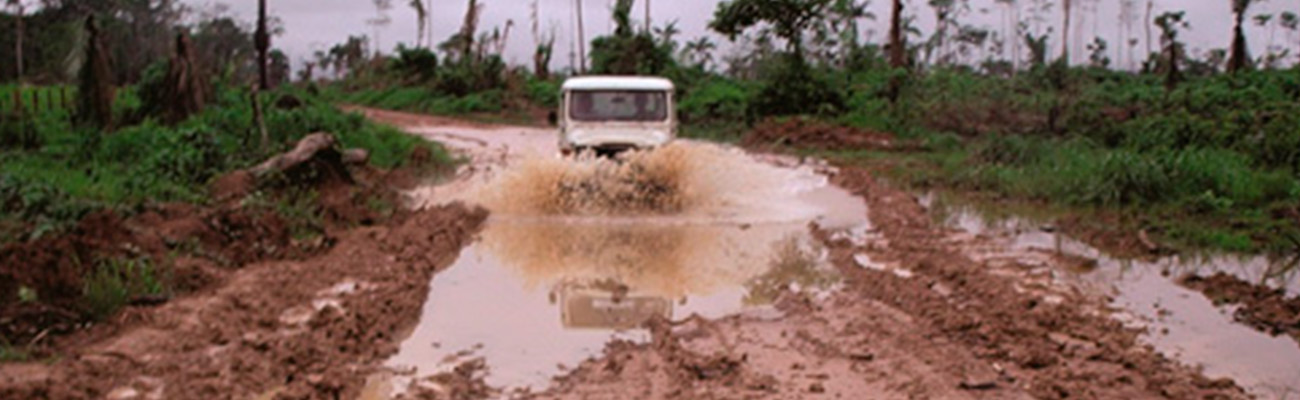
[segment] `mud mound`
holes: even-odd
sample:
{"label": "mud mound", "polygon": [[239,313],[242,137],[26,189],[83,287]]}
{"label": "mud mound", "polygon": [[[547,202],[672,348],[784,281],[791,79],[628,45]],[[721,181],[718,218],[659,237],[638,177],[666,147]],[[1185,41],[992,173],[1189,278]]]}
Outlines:
{"label": "mud mound", "polygon": [[1287,298],[1285,291],[1249,283],[1229,274],[1220,272],[1208,277],[1190,275],[1182,279],[1182,284],[1203,293],[1216,304],[1235,304],[1241,306],[1234,312],[1234,317],[1237,321],[1248,325],[1260,331],[1273,335],[1288,335],[1300,342],[1300,297]]}
{"label": "mud mound", "polygon": [[321,256],[301,261],[278,261],[247,266],[225,285],[204,296],[181,299],[153,310],[133,323],[119,336],[82,347],[55,362],[24,366],[0,364],[0,399],[48,398],[52,399],[129,398],[198,399],[223,398],[283,398],[304,399],[357,398],[372,367],[394,352],[402,335],[418,317],[431,275],[454,260],[458,250],[471,240],[487,214],[455,205],[421,211],[386,226],[345,231],[336,246]]}
{"label": "mud mound", "polygon": [[783,121],[770,119],[758,125],[744,137],[743,144],[748,147],[785,146],[796,146],[804,148],[834,150],[857,149],[876,149],[885,150],[894,148],[894,137],[890,134],[808,120],[801,118],[793,118]]}
{"label": "mud mound", "polygon": [[[377,225],[398,212],[399,192],[385,183],[385,174],[365,166],[347,166],[332,145],[289,161],[284,156],[270,160],[263,176],[253,171],[236,171],[213,181],[209,189],[216,203],[208,207],[186,204],[149,204],[132,216],[106,210],[90,214],[69,231],[28,242],[11,243],[0,247],[0,343],[27,343],[45,330],[55,334],[66,333],[89,318],[84,279],[106,262],[117,260],[147,260],[164,282],[167,294],[184,294],[203,289],[233,269],[264,260],[301,258],[329,248],[336,233],[359,225]],[[17,302],[19,288],[29,289],[28,302]]]}
{"label": "mud mound", "polygon": [[[12,305],[20,286],[32,289],[45,306],[39,308],[45,310],[59,310],[60,314],[76,315],[83,288],[82,277],[91,272],[95,261],[101,258],[124,256],[140,250],[130,247],[132,234],[124,228],[122,219],[114,213],[106,211],[89,214],[66,234],[42,238],[31,242],[11,243],[0,249],[0,289],[4,305]],[[0,331],[7,340],[32,334],[21,320],[0,324]],[[18,310],[6,310],[30,317],[31,307],[25,307],[23,313]],[[38,320],[45,320],[47,316],[37,316]]]}

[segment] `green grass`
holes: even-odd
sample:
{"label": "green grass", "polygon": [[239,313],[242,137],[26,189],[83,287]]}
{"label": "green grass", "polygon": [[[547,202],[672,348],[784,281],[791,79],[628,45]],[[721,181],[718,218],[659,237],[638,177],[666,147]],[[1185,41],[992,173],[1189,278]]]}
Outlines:
{"label": "green grass", "polygon": [[58,110],[63,110],[75,106],[76,89],[69,86],[31,86],[21,87],[15,84],[0,84],[0,114],[14,113],[18,108],[14,96],[15,92],[19,94],[18,100],[21,104],[21,109],[28,113],[40,113]]}
{"label": "green grass", "polygon": [[114,314],[133,299],[139,296],[168,294],[169,290],[166,280],[150,261],[145,259],[114,259],[101,262],[85,280],[83,293],[88,315],[97,320],[102,320]]}
{"label": "green grass", "polygon": [[[65,228],[90,211],[99,208],[131,209],[144,202],[205,202],[208,181],[227,172],[251,166],[270,156],[289,149],[298,139],[312,132],[335,133],[343,147],[367,149],[372,165],[383,168],[401,167],[417,147],[429,148],[434,166],[454,164],[451,155],[442,147],[391,128],[369,122],[361,114],[340,112],[332,105],[295,89],[264,94],[267,130],[271,133],[272,147],[263,149],[251,123],[251,108],[243,91],[225,90],[207,110],[176,126],[165,126],[151,118],[108,134],[72,126],[65,113],[48,113],[34,120],[35,132],[39,138],[37,147],[0,147],[0,239],[11,240],[34,237]],[[275,98],[290,95],[300,98],[305,105],[292,109],[279,109],[273,106]],[[133,114],[131,109],[121,110],[122,115]]]}
{"label": "green grass", "polygon": [[891,165],[891,177],[915,188],[943,188],[975,194],[990,194],[1016,201],[1048,205],[1069,214],[1086,215],[1101,211],[1121,214],[1134,225],[1114,228],[1132,232],[1145,228],[1182,249],[1204,248],[1242,252],[1283,252],[1292,250],[1300,233],[1294,222],[1276,218],[1269,211],[1296,206],[1295,187],[1300,183],[1284,172],[1251,168],[1246,160],[1229,152],[1199,149],[1148,155],[1121,149],[1106,149],[1081,141],[1043,140],[1040,144],[992,136],[978,139],[965,146],[932,149],[920,152],[841,151],[819,154],[839,161],[863,165]]}

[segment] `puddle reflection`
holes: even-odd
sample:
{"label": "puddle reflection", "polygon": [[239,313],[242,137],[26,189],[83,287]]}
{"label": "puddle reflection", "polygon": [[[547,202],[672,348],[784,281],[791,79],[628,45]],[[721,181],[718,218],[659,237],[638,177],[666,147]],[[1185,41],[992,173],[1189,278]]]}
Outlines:
{"label": "puddle reflection", "polygon": [[823,259],[823,250],[813,246],[804,224],[702,224],[670,219],[629,219],[499,218],[490,221],[479,242],[465,250],[457,263],[434,278],[422,321],[389,364],[398,369],[415,369],[413,376],[424,376],[449,370],[461,362],[482,357],[489,367],[487,382],[496,387],[542,389],[562,366],[573,366],[599,353],[610,340],[649,341],[648,334],[638,327],[652,317],[679,319],[695,315],[716,318],[747,311],[776,313],[770,306],[782,290],[827,292],[839,281]]}

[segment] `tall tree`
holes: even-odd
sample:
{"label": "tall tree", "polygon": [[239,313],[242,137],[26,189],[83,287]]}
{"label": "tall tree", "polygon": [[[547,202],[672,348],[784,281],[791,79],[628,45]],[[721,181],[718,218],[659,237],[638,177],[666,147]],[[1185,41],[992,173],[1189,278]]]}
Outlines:
{"label": "tall tree", "polygon": [[1250,57],[1244,30],[1245,15],[1253,0],[1231,0],[1235,21],[1233,32],[1233,36],[1227,68],[1228,72],[1234,73],[1250,68]]}
{"label": "tall tree", "polygon": [[550,76],[550,71],[549,66],[552,58],[556,36],[553,31],[543,34],[541,29],[539,0],[533,0],[530,6],[531,29],[533,38],[535,43],[535,51],[533,60],[534,64],[534,73],[537,78],[543,80],[549,80]]}
{"label": "tall tree", "polygon": [[262,90],[270,90],[270,83],[268,69],[268,53],[270,46],[270,34],[267,21],[267,0],[259,0],[258,5],[258,15],[257,26],[255,34],[255,46],[257,53],[257,58],[259,81],[259,88]]}
{"label": "tall tree", "polygon": [[24,66],[25,62],[23,49],[24,45],[25,27],[25,3],[21,0],[6,0],[6,4],[11,7],[15,8],[16,13],[14,17],[14,31],[15,47],[14,51],[15,57],[16,80],[22,81],[24,74]]}
{"label": "tall tree", "polygon": [[1182,43],[1178,39],[1179,30],[1189,28],[1190,24],[1185,21],[1185,12],[1167,12],[1157,17],[1156,23],[1162,31],[1161,42],[1163,47],[1164,57],[1162,68],[1166,76],[1166,89],[1172,91],[1180,83],[1182,78],[1180,64],[1185,54]]}
{"label": "tall tree", "polygon": [[374,29],[374,35],[371,52],[377,55],[383,51],[381,40],[381,36],[382,30],[389,26],[392,20],[388,13],[392,8],[392,0],[372,0],[376,10],[376,17],[368,20],[365,22]]}
{"label": "tall tree", "polygon": [[580,74],[585,74],[586,72],[587,56],[585,46],[585,37],[583,15],[582,0],[574,0],[576,7],[578,51],[578,69]]}
{"label": "tall tree", "polygon": [[410,0],[409,5],[416,12],[417,18],[417,35],[416,48],[424,48],[424,41],[428,20],[428,11],[425,7],[423,0]]}
{"label": "tall tree", "polygon": [[1062,51],[1060,59],[1064,64],[1068,66],[1070,62],[1070,57],[1069,36],[1071,24],[1071,19],[1073,7],[1073,2],[1070,0],[1062,0],[1063,4],[1064,24],[1061,32],[1062,44]]}
{"label": "tall tree", "polygon": [[709,25],[710,29],[727,36],[732,40],[748,29],[761,23],[770,24],[776,35],[786,41],[787,51],[798,57],[802,57],[804,44],[803,40],[806,30],[827,15],[831,0],[732,0],[719,3],[714,14],[714,18]]}
{"label": "tall tree", "polygon": [[182,32],[176,36],[175,52],[169,61],[168,68],[164,83],[162,100],[163,118],[168,124],[176,124],[201,111],[205,105],[208,95],[207,81],[203,75],[202,69],[197,66],[197,61],[193,46],[188,35]]}
{"label": "tall tree", "polygon": [[906,47],[903,24],[903,16],[904,8],[902,0],[893,0],[889,37],[889,56],[891,68],[903,68],[907,66],[906,51]]}
{"label": "tall tree", "polygon": [[85,28],[87,37],[85,64],[81,71],[78,93],[79,99],[79,106],[77,112],[77,120],[81,123],[105,130],[111,129],[113,123],[112,118],[112,111],[115,94],[115,90],[112,81],[113,77],[107,54],[104,47],[101,32],[94,16],[86,17]]}

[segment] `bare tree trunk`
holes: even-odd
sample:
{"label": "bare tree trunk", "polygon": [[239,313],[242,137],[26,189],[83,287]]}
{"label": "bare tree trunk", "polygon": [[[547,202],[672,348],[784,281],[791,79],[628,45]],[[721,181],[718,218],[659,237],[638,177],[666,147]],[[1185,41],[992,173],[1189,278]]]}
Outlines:
{"label": "bare tree trunk", "polygon": [[1150,57],[1153,51],[1152,48],[1152,34],[1151,27],[1154,22],[1152,19],[1152,15],[1154,6],[1154,0],[1148,0],[1145,21],[1145,27],[1146,57]]}
{"label": "bare tree trunk", "polygon": [[103,45],[102,39],[94,16],[89,16],[86,21],[87,41],[85,63],[81,73],[79,97],[78,121],[107,131],[112,129],[113,121],[112,111],[115,93],[112,81],[113,77],[106,50]]}
{"label": "bare tree trunk", "polygon": [[582,0],[575,0],[578,29],[578,52],[579,74],[586,74],[586,57],[585,40],[582,5]]}
{"label": "bare tree trunk", "polygon": [[263,110],[260,101],[260,93],[257,85],[252,85],[250,92],[250,100],[253,111],[254,126],[258,129],[260,140],[260,149],[263,154],[269,154],[270,148],[270,141],[269,134],[264,121]]}
{"label": "bare tree trunk", "polygon": [[[1245,9],[1244,7],[1238,8],[1234,3],[1235,21],[1232,46],[1230,52],[1230,58],[1228,62],[1227,69],[1229,73],[1236,73],[1246,68],[1249,58],[1247,50],[1247,44],[1243,28]],[[1235,3],[1242,0],[1234,0]]]}
{"label": "bare tree trunk", "polygon": [[1062,44],[1062,53],[1060,58],[1067,67],[1069,65],[1070,59],[1069,37],[1071,24],[1072,2],[1071,0],[1063,0],[1064,20],[1064,27],[1061,32]]}
{"label": "bare tree trunk", "polygon": [[208,88],[207,81],[202,75],[202,69],[198,66],[192,44],[187,34],[179,33],[175,40],[175,52],[169,63],[165,82],[163,99],[168,103],[164,105],[164,120],[170,124],[176,124],[199,112],[204,108],[208,95]]}
{"label": "bare tree trunk", "polygon": [[21,84],[24,77],[24,50],[25,22],[24,18],[25,14],[25,8],[21,1],[16,3],[17,7],[17,14],[15,17],[15,46],[16,68],[17,81]]}
{"label": "bare tree trunk", "polygon": [[889,39],[890,63],[891,67],[898,68],[906,67],[906,46],[903,35],[902,19],[902,15],[904,8],[902,0],[893,0],[893,13],[892,11]]}
{"label": "bare tree trunk", "polygon": [[257,54],[257,58],[259,78],[259,88],[262,90],[269,90],[270,86],[268,68],[268,53],[270,45],[270,40],[267,23],[267,0],[259,0],[258,7],[258,15],[257,26],[255,34],[255,43]]}

